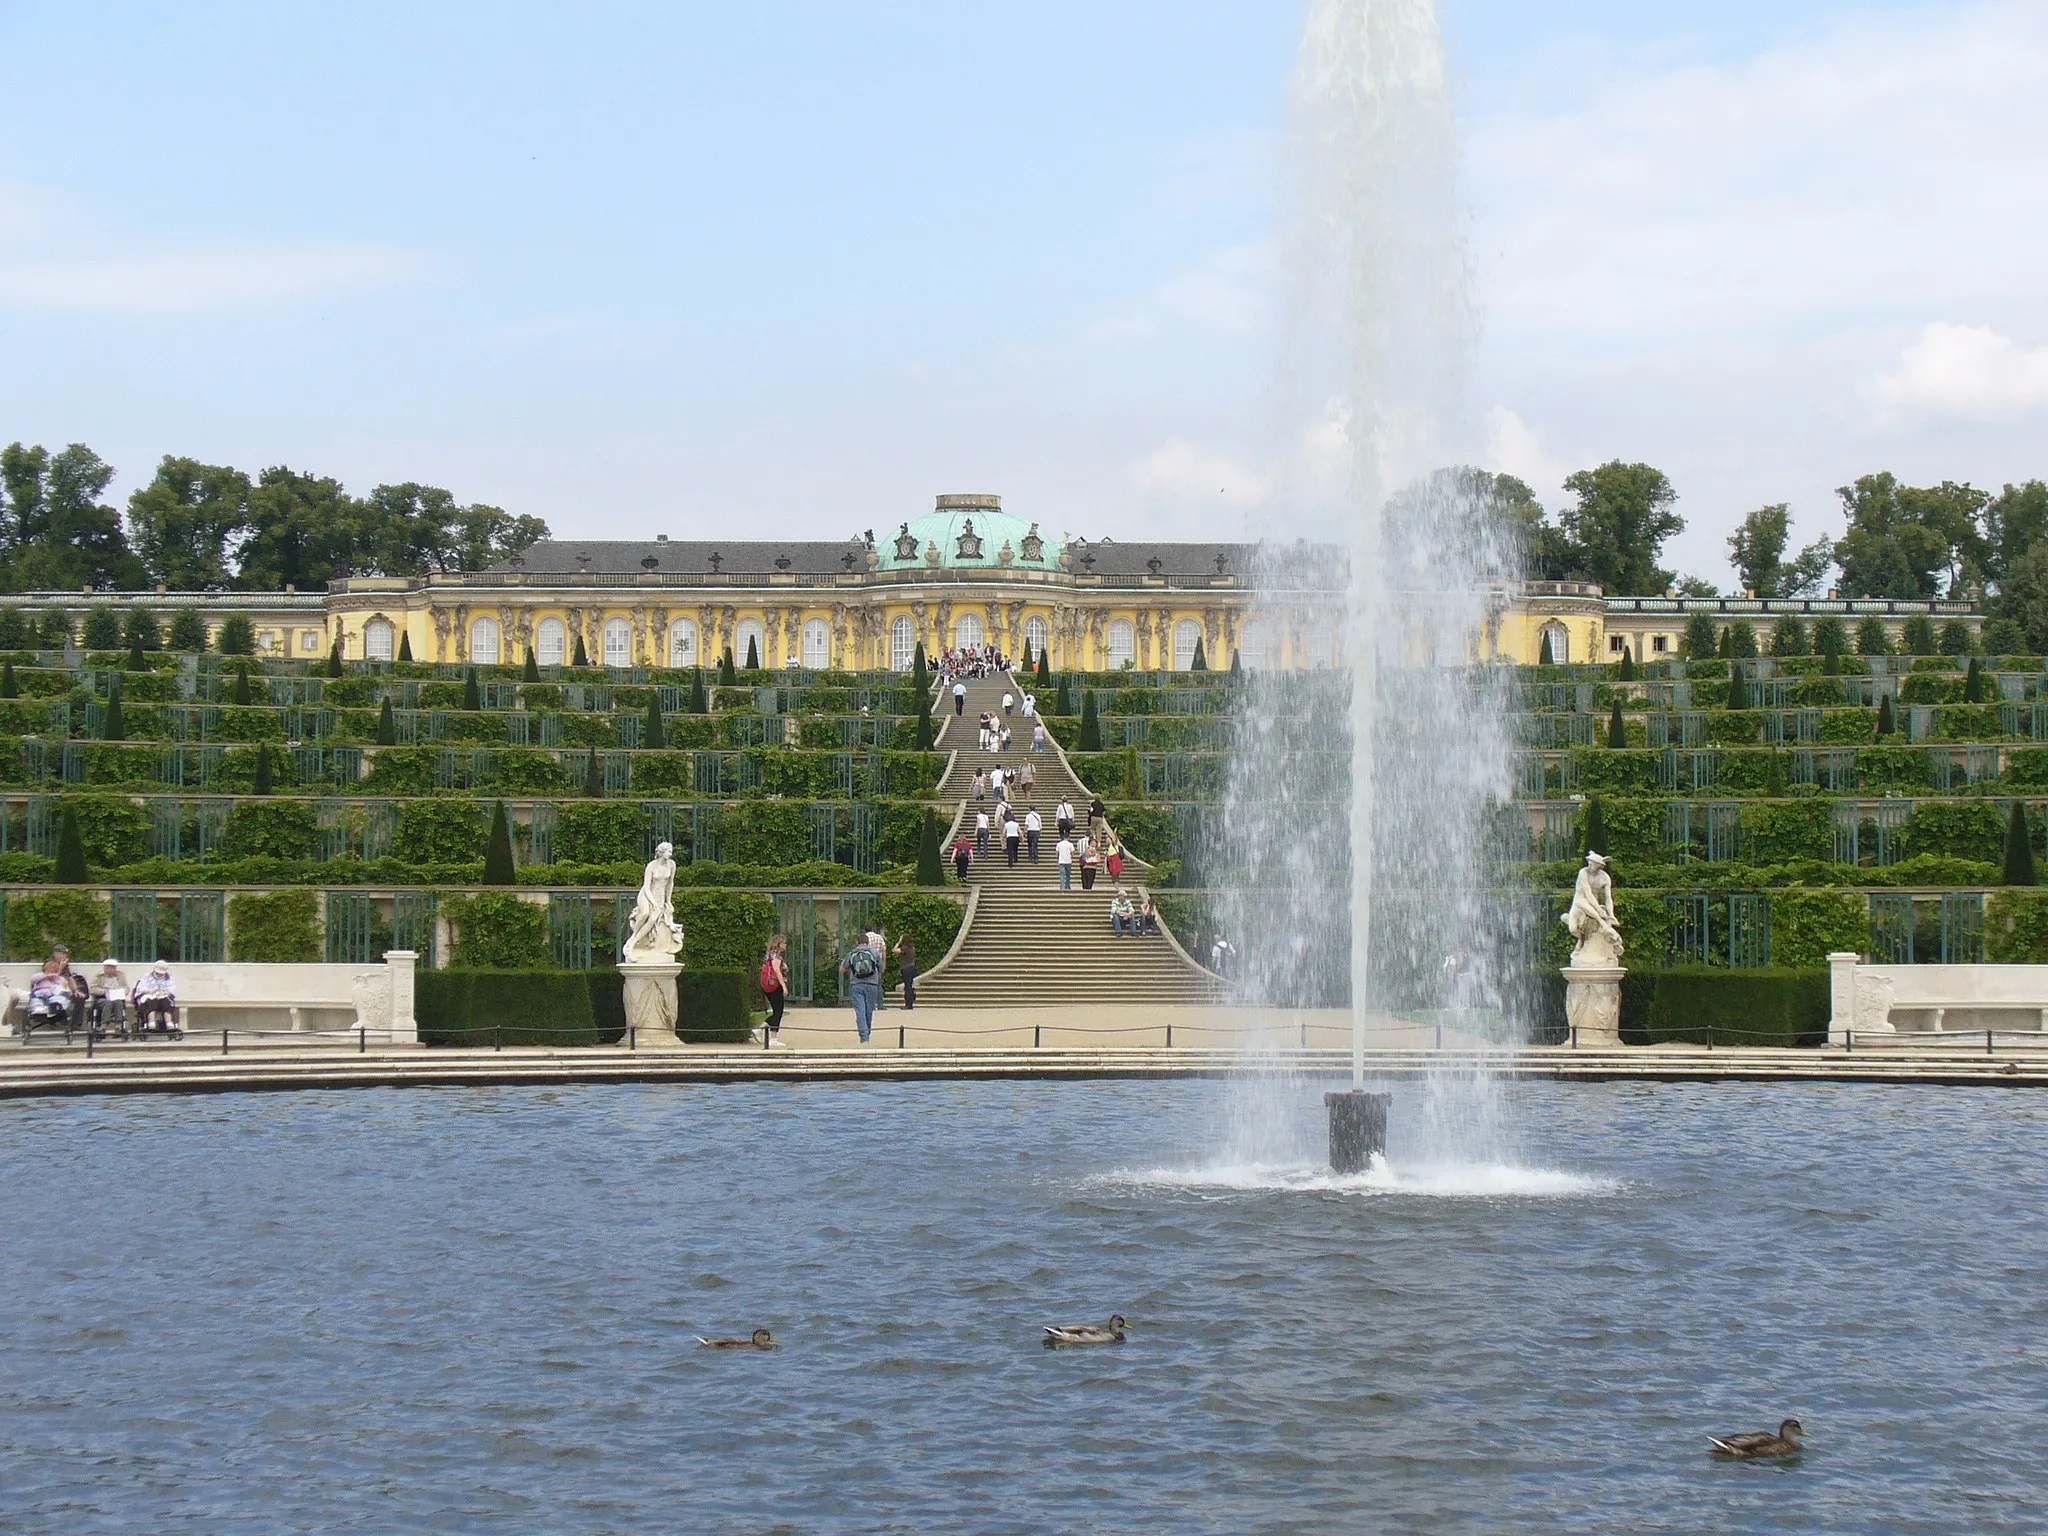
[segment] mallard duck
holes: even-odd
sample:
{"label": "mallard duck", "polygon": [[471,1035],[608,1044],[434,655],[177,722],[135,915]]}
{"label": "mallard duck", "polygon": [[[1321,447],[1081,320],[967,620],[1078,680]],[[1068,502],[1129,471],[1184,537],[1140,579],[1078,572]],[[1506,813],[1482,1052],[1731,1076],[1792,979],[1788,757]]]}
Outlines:
{"label": "mallard duck", "polygon": [[1794,1454],[1802,1450],[1801,1438],[1805,1432],[1797,1420],[1788,1418],[1782,1422],[1777,1432],[1751,1432],[1709,1437],[1714,1448],[1712,1454],[1738,1459],[1777,1457]]}
{"label": "mallard duck", "polygon": [[1069,1345],[1121,1344],[1124,1340],[1127,1323],[1121,1314],[1111,1316],[1106,1325],[1047,1326],[1044,1330],[1044,1343],[1049,1348]]}
{"label": "mallard duck", "polygon": [[700,1346],[716,1349],[743,1349],[772,1350],[778,1346],[769,1329],[759,1327],[748,1338],[709,1338],[698,1336]]}

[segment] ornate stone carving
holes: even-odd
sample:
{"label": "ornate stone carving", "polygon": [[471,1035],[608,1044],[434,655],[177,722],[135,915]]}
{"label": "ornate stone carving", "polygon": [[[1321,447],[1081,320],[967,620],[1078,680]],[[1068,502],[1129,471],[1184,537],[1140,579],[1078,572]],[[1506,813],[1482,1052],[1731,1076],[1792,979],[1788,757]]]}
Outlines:
{"label": "ornate stone carving", "polygon": [[454,613],[454,659],[459,662],[466,660],[468,653],[469,607],[465,604],[458,604]]}
{"label": "ornate stone carving", "polygon": [[448,660],[451,623],[451,615],[445,607],[436,606],[430,611],[436,638],[436,662],[444,662]]}

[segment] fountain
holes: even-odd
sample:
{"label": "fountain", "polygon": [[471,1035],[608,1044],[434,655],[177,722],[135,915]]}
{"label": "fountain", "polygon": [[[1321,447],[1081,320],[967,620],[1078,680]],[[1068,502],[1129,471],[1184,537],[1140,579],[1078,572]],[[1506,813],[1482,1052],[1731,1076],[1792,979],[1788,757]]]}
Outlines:
{"label": "fountain", "polygon": [[[1329,1096],[1331,1162],[1341,1170],[1384,1151],[1385,1097],[1365,1093],[1366,1038],[1456,1001],[1459,1028],[1490,1020],[1493,1038],[1512,1041],[1524,960],[1523,919],[1496,876],[1494,806],[1509,798],[1512,739],[1506,675],[1479,665],[1491,597],[1514,572],[1516,544],[1486,475],[1457,465],[1470,438],[1464,389],[1472,332],[1449,87],[1434,0],[1314,0],[1292,89],[1299,182],[1290,248],[1299,372],[1331,382],[1350,460],[1341,539],[1345,571],[1334,580],[1328,544],[1265,545],[1252,581],[1260,589],[1262,638],[1291,665],[1330,670],[1251,677],[1245,687],[1220,860],[1237,895],[1228,910],[1261,1002],[1348,1002],[1352,1020],[1351,1091]],[[1426,1116],[1440,1131],[1467,1138],[1497,1122],[1487,1073],[1433,1074]]]}

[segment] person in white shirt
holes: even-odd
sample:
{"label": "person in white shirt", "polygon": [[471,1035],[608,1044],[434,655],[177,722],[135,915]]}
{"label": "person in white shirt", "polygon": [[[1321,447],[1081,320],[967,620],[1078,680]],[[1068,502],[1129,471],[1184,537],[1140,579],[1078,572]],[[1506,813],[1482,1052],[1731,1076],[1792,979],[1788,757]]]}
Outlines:
{"label": "person in white shirt", "polygon": [[1063,834],[1055,847],[1061,890],[1072,890],[1072,873],[1075,854],[1075,845],[1071,838]]}
{"label": "person in white shirt", "polygon": [[1002,696],[1002,708],[1006,717],[1012,713],[1015,700],[1012,692],[1006,691]]}
{"label": "person in white shirt", "polygon": [[1043,823],[1039,812],[1034,808],[1028,811],[1025,819],[1024,826],[1029,861],[1035,864],[1039,861],[1039,841]]}
{"label": "person in white shirt", "polygon": [[1042,722],[1035,722],[1032,729],[1032,743],[1031,750],[1035,753],[1040,753],[1044,751],[1047,738],[1045,728]]}
{"label": "person in white shirt", "polygon": [[989,771],[989,780],[994,799],[1000,804],[1006,801],[1005,788],[1007,771],[999,764]]}
{"label": "person in white shirt", "polygon": [[1055,814],[1055,827],[1060,836],[1064,838],[1070,835],[1074,827],[1074,810],[1070,801],[1063,798],[1058,804]]}
{"label": "person in white shirt", "polygon": [[1016,868],[1019,858],[1021,835],[1020,828],[1013,812],[1006,812],[1003,831],[1007,866]]}
{"label": "person in white shirt", "polygon": [[145,1031],[152,1029],[169,1032],[177,1030],[177,991],[167,963],[160,961],[134,985],[132,996],[138,1027]]}
{"label": "person in white shirt", "polygon": [[967,692],[964,681],[956,681],[953,687],[953,694],[956,710],[956,716],[963,716]]}
{"label": "person in white shirt", "polygon": [[1027,692],[1022,698],[1020,706],[1022,714],[1027,718],[1035,717],[1036,711],[1035,695]]}
{"label": "person in white shirt", "polygon": [[976,828],[975,851],[977,857],[985,857],[988,851],[990,820],[987,810],[977,810],[975,824]]}

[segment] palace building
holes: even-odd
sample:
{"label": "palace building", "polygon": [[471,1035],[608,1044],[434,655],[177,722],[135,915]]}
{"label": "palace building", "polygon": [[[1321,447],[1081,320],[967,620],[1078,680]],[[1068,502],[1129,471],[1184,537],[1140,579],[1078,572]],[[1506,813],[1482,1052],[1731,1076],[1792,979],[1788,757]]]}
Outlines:
{"label": "palace building", "polygon": [[[1235,543],[1048,539],[1038,523],[1005,511],[996,494],[939,495],[933,512],[848,541],[550,539],[488,571],[339,579],[324,593],[32,593],[6,599],[32,613],[100,604],[200,608],[212,630],[234,613],[250,619],[261,655],[319,660],[338,642],[346,659],[395,660],[403,646],[420,663],[521,664],[530,646],[540,666],[568,665],[580,649],[590,665],[621,668],[714,666],[728,650],[740,666],[751,652],[765,668],[907,671],[920,640],[928,652],[992,643],[1013,657],[1048,655],[1052,668],[1077,671],[1187,671],[1199,656],[1208,668],[1317,668],[1341,661],[1342,553],[1284,564],[1329,574],[1279,592],[1258,589],[1255,546]],[[1530,664],[1548,647],[1553,662],[1652,661],[1677,657],[1690,616],[1705,611],[1719,627],[1744,619],[1763,631],[1780,617],[1880,618],[1895,641],[1911,616],[1980,622],[1970,603],[1826,599],[1787,600],[1608,597],[1590,583],[1526,581],[1491,592],[1474,659]]]}

